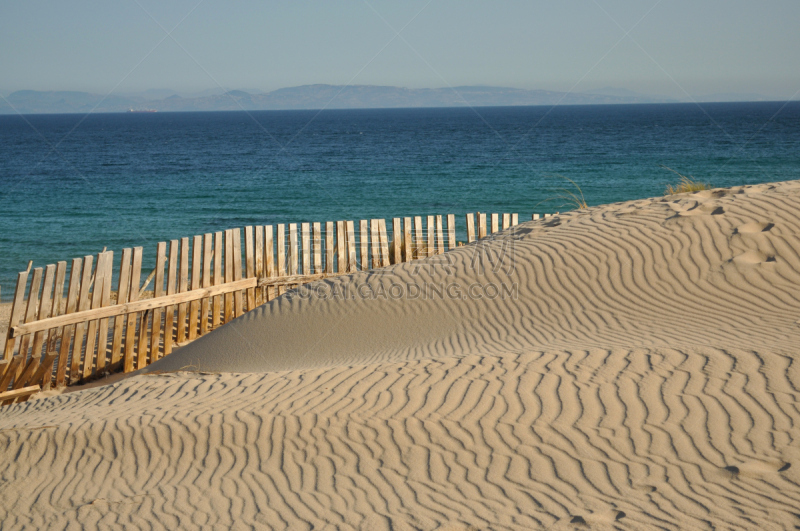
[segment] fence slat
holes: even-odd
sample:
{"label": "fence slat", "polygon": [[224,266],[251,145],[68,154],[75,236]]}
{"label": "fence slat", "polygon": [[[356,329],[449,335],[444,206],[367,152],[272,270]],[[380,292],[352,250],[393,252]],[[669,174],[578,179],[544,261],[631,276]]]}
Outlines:
{"label": "fence slat", "polygon": [[[255,251],[254,230],[254,226],[247,226],[245,229],[245,278],[255,278]],[[252,311],[255,307],[255,288],[251,289],[248,289],[246,293],[247,307],[247,311]]]}
{"label": "fence slat", "polygon": [[486,237],[487,233],[487,226],[486,213],[482,213],[478,212],[478,238],[482,238]]}
{"label": "fence slat", "polygon": [[321,222],[314,222],[313,225],[312,246],[313,262],[313,269],[312,274],[317,274],[322,273],[322,245]]}
{"label": "fence slat", "polygon": [[370,268],[369,257],[369,231],[368,220],[360,220],[359,225],[360,260],[359,261],[361,270],[366,270]]}
{"label": "fence slat", "polygon": [[442,215],[436,215],[436,250],[437,254],[444,254],[444,243],[442,219]]}
{"label": "fence slat", "polygon": [[[213,257],[214,269],[213,284],[216,286],[222,284],[223,280],[223,266],[224,262],[223,253],[223,232],[219,231],[214,233],[214,259]],[[220,295],[212,298],[212,327],[215,328],[219,326],[221,322],[221,313],[224,296]]]}
{"label": "fence slat", "polygon": [[346,246],[345,221],[336,221],[336,244],[337,266],[337,272],[342,273],[347,272],[347,255]]}
{"label": "fence slat", "polygon": [[[37,320],[45,319],[51,317],[52,305],[52,295],[55,278],[56,265],[46,265],[44,280],[39,307]],[[34,337],[31,350],[31,361],[34,365],[34,372],[38,367],[42,357],[42,348],[45,342],[47,331],[41,331],[34,334]],[[23,388],[27,381],[21,382]]]}
{"label": "fence slat", "polygon": [[424,249],[422,217],[417,215],[414,219],[414,237],[412,259],[416,259],[425,257],[427,253]]}
{"label": "fence slat", "polygon": [[[277,271],[278,276],[286,275],[288,268],[287,260],[286,233],[286,228],[284,224],[278,224],[277,235],[277,242],[276,246],[277,252]],[[277,296],[282,295],[285,291],[285,287],[279,287],[277,290]],[[291,259],[291,249],[289,249],[289,254],[288,258]]]}
{"label": "fence slat", "polygon": [[447,219],[448,246],[448,250],[456,248],[456,234],[455,219],[455,215],[451,214],[448,214],[446,219]]}
{"label": "fence slat", "polygon": [[414,252],[413,251],[412,226],[412,217],[404,217],[403,234],[403,261],[408,262],[412,260]]}
{"label": "fence slat", "polygon": [[[233,281],[233,232],[231,228],[224,231],[225,237],[224,262],[225,263],[224,280],[227,283]],[[229,322],[233,317],[233,293],[227,293],[224,298],[224,305],[222,322],[223,324]]]}
{"label": "fence slat", "polygon": [[532,215],[532,221],[536,221],[540,219],[540,215],[535,213],[533,214]]}
{"label": "fence slat", "polygon": [[291,223],[293,224],[289,224],[289,245],[287,250],[288,272],[291,275],[298,275],[298,259],[297,252],[298,254],[297,239],[297,224]]}
{"label": "fence slat", "polygon": [[[136,344],[136,330],[137,314],[132,313],[127,316],[126,322],[125,343],[123,367],[124,372],[130,372],[134,370],[134,359]],[[141,277],[142,251],[142,247],[134,247],[133,254],[130,283],[128,301],[133,302],[138,301]]]}
{"label": "fence slat", "polygon": [[496,213],[492,213],[491,216],[491,233],[494,233],[499,231],[499,215]]}
{"label": "fence slat", "polygon": [[370,222],[371,256],[371,268],[374,269],[380,268],[380,244],[378,224],[378,220],[373,218]]}
{"label": "fence slat", "polygon": [[518,225],[519,223],[518,213],[512,213],[511,216],[511,225],[512,227]]}
{"label": "fence slat", "polygon": [[380,244],[380,267],[385,267],[390,265],[389,246],[385,219],[382,218],[378,220],[378,229]]}
{"label": "fence slat", "polygon": [[511,214],[509,213],[505,213],[503,214],[502,223],[502,227],[504,230],[510,227],[511,225]]}
{"label": "fence slat", "polygon": [[[130,284],[131,260],[132,249],[126,247],[122,252],[120,263],[116,305],[127,303]],[[115,366],[121,358],[122,339],[126,320],[124,316],[115,317],[111,357],[111,365]]]}
{"label": "fence slat", "polygon": [[[53,379],[54,363],[59,353],[58,348],[60,339],[62,340],[64,331],[63,328],[57,328],[51,331],[51,332],[45,352],[53,354],[53,360],[48,367],[46,358],[39,383],[42,389],[47,390],[51,388]],[[59,261],[57,264],[54,292],[52,316],[57,316],[64,313],[63,306],[63,296],[67,265],[66,261]]]}
{"label": "fence slat", "polygon": [[[97,369],[98,373],[105,371],[108,353],[108,337],[109,319],[100,319],[98,328],[97,357]],[[100,308],[110,306],[111,294],[111,289],[113,270],[113,251],[109,251],[105,264],[106,271],[104,275],[104,279],[100,303]]]}
{"label": "fence slat", "polygon": [[329,273],[334,273],[334,262],[335,250],[336,250],[334,242],[334,222],[330,221],[326,222],[325,231],[325,261],[324,272]]}
{"label": "fence slat", "polygon": [[391,263],[394,264],[402,262],[402,245],[403,241],[402,226],[402,222],[401,218],[393,218],[392,222],[393,226],[393,232],[390,259]]}
{"label": "fence slat", "polygon": [[[24,322],[28,323],[36,320],[38,305],[38,300],[41,283],[43,269],[35,267],[29,290]],[[19,353],[22,357],[22,362],[17,368],[17,372],[14,379],[14,385],[15,387],[27,365],[28,361],[28,352],[31,336],[29,334],[22,337],[20,341]]]}
{"label": "fence slat", "polygon": [[[188,290],[189,278],[189,254],[190,250],[188,236],[180,239],[180,260],[178,276],[178,292],[181,293]],[[186,317],[188,306],[186,303],[178,305],[177,311],[177,322],[176,343],[180,344],[186,341]]]}
{"label": "fence slat", "polygon": [[[204,236],[203,245],[202,286],[206,288],[211,286],[212,273],[211,269],[212,265],[213,249],[213,234],[207,232]],[[200,311],[200,335],[205,335],[209,329],[209,318],[210,298],[205,298],[201,300]]]}
{"label": "fence slat", "polygon": [[[6,341],[3,360],[10,363],[16,343],[16,339],[11,337],[11,329],[19,323],[22,317],[25,303],[25,293],[28,277],[28,271],[18,273],[17,281],[9,322],[9,334]],[[0,392],[5,391],[5,388],[0,388]],[[7,371],[10,366],[6,366]]]}
{"label": "fence slat", "polygon": [[[19,389],[24,387],[33,377],[38,368],[41,361],[41,353],[46,331],[42,330],[33,334],[33,341],[31,347],[31,356],[20,373],[15,380],[13,385],[13,389]],[[41,301],[38,305],[38,309],[34,304],[34,316],[33,320],[36,321],[50,317],[50,313],[52,302],[51,295],[55,274],[55,265],[47,265],[45,271],[44,281],[41,293]],[[29,308],[31,301],[36,301],[36,293],[34,293],[33,281],[29,295]],[[36,280],[37,272],[41,273],[41,267],[34,271],[34,281]]]}
{"label": "fence slat", "polygon": [[[56,387],[59,388],[66,385],[66,379],[70,346],[72,335],[75,325],[67,325],[62,328],[61,342],[59,348],[59,356],[56,371]],[[80,280],[83,262],[81,258],[74,258],[72,262],[70,270],[70,278],[68,290],[66,308],[64,314],[71,314],[77,310],[78,299],[78,295],[80,288]]]}
{"label": "fence slat", "polygon": [[138,331],[138,343],[136,361],[135,365],[137,370],[146,366],[147,365],[148,339],[148,322],[152,314],[152,310],[147,310],[140,313],[141,314]]}
{"label": "fence slat", "polygon": [[[95,363],[95,348],[97,340],[97,332],[98,320],[95,319],[88,322],[86,338],[86,345],[84,355],[82,362],[82,377],[85,379],[92,375]],[[97,256],[95,267],[94,282],[92,290],[91,305],[92,309],[100,308],[103,288],[105,280],[107,256],[105,252],[100,252]]]}
{"label": "fence slat", "polygon": [[301,226],[302,254],[302,273],[305,275],[312,274],[311,268],[310,245],[310,223],[302,223]]}
{"label": "fence slat", "polygon": [[[259,225],[255,227],[255,232],[254,236],[255,240],[255,246],[254,250],[255,256],[255,265],[254,276],[259,279],[264,277],[264,226]],[[264,294],[262,289],[255,289],[255,305],[260,305],[264,303]]]}
{"label": "fence slat", "polygon": [[[233,280],[237,281],[242,279],[242,260],[241,237],[241,232],[239,228],[235,228],[233,231],[233,268]],[[243,296],[242,291],[236,291],[234,294],[234,304],[235,316],[238,317],[244,313]]]}
{"label": "fence slat", "polygon": [[[265,241],[264,245],[265,277],[269,278],[276,274],[275,266],[274,247],[273,249],[274,230],[272,225],[267,225],[265,228]],[[274,299],[274,288],[270,287],[264,288],[264,296],[267,301]]]}
{"label": "fence slat", "polygon": [[348,259],[347,272],[349,273],[357,271],[356,245],[355,236],[354,222],[350,220],[345,222],[346,228],[346,234],[348,254]]}
{"label": "fence slat", "polygon": [[466,216],[467,241],[467,243],[471,243],[475,241],[475,218],[473,213],[467,213]]}
{"label": "fence slat", "polygon": [[435,218],[432,214],[427,217],[427,239],[426,252],[425,256],[433,256],[435,253],[435,243],[434,239],[435,235]]}
{"label": "fence slat", "polygon": [[[166,259],[166,250],[167,246],[166,242],[158,242],[157,247],[155,270],[156,272],[154,279],[154,299],[164,295],[164,271]],[[160,358],[161,344],[161,335],[162,313],[161,309],[153,309],[150,351],[150,363],[156,361]]]}
{"label": "fence slat", "polygon": [[[167,268],[167,295],[172,295],[176,293],[177,289],[177,274],[179,259],[179,240],[171,240],[170,242],[168,263]],[[164,331],[164,344],[163,351],[164,357],[172,352],[173,344],[173,334],[175,330],[175,306],[168,306],[165,308]]]}
{"label": "fence slat", "polygon": [[8,389],[9,385],[16,374],[18,369],[22,362],[22,355],[16,355],[8,362],[6,366],[5,371],[0,379],[0,389],[3,393]]}
{"label": "fence slat", "polygon": [[[202,275],[202,235],[195,235],[192,241],[192,259],[190,275],[190,289],[193,290],[200,288]],[[188,340],[193,340],[197,337],[199,320],[200,301],[193,301],[189,304],[188,315]]]}

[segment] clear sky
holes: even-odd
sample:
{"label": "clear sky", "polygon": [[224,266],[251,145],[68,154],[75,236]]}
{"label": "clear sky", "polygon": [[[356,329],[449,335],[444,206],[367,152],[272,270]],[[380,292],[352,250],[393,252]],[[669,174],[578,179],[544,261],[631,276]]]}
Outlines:
{"label": "clear sky", "polygon": [[74,90],[123,93],[164,88],[186,93],[221,87],[266,90],[312,83],[393,85],[417,88],[481,84],[555,90],[588,90],[610,86],[682,98],[720,92],[758,93],[786,99],[800,91],[800,0],[574,0],[554,1],[398,0],[306,1],[137,0],[7,1],[0,2],[0,93],[7,94],[17,89]]}

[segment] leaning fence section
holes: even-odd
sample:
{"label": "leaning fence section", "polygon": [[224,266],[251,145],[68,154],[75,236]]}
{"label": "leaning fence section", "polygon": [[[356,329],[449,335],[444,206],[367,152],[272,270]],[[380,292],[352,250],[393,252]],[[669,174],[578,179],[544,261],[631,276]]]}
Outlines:
{"label": "leaning fence section", "polygon": [[[456,241],[456,219],[454,215],[401,217],[391,220],[391,234],[384,219],[250,226],[157,243],[154,269],[143,276],[143,247],[125,248],[117,257],[112,250],[19,273],[0,368],[0,404],[23,401],[40,390],[82,383],[109,373],[138,370],[171,353],[173,349],[208,332],[301,284],[330,277],[438,255],[465,243]],[[518,223],[518,214],[466,214],[466,244]]]}

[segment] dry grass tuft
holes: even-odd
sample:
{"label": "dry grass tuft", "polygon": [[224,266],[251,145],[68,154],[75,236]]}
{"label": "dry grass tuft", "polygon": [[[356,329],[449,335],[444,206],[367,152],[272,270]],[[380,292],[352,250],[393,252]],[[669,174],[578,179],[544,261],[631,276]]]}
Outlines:
{"label": "dry grass tuft", "polygon": [[536,204],[538,205],[550,201],[561,200],[562,202],[557,206],[568,206],[578,210],[589,208],[581,188],[576,182],[565,176],[557,175],[555,176],[569,182],[574,187],[574,191],[566,188],[557,189],[558,194],[554,197],[546,199]]}
{"label": "dry grass tuft", "polygon": [[663,195],[673,195],[682,193],[693,192],[711,189],[712,187],[710,184],[701,182],[695,179],[691,176],[686,176],[668,167],[662,165],[661,167],[674,173],[680,177],[680,181],[676,186],[668,185]]}

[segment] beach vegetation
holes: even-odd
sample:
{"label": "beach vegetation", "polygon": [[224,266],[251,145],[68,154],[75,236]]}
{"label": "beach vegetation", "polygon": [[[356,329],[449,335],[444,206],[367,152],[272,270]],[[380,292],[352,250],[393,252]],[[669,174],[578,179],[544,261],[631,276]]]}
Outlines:
{"label": "beach vegetation", "polygon": [[668,184],[664,193],[664,195],[673,195],[682,193],[693,192],[712,189],[712,187],[709,183],[705,183],[698,180],[691,176],[683,175],[669,167],[661,165],[661,167],[676,174],[680,177],[680,181],[675,185]]}
{"label": "beach vegetation", "polygon": [[557,175],[555,176],[569,183],[569,187],[556,189],[557,195],[546,199],[536,205],[551,201],[562,201],[558,206],[565,206],[570,207],[575,210],[580,210],[589,208],[581,188],[574,180],[562,175]]}

